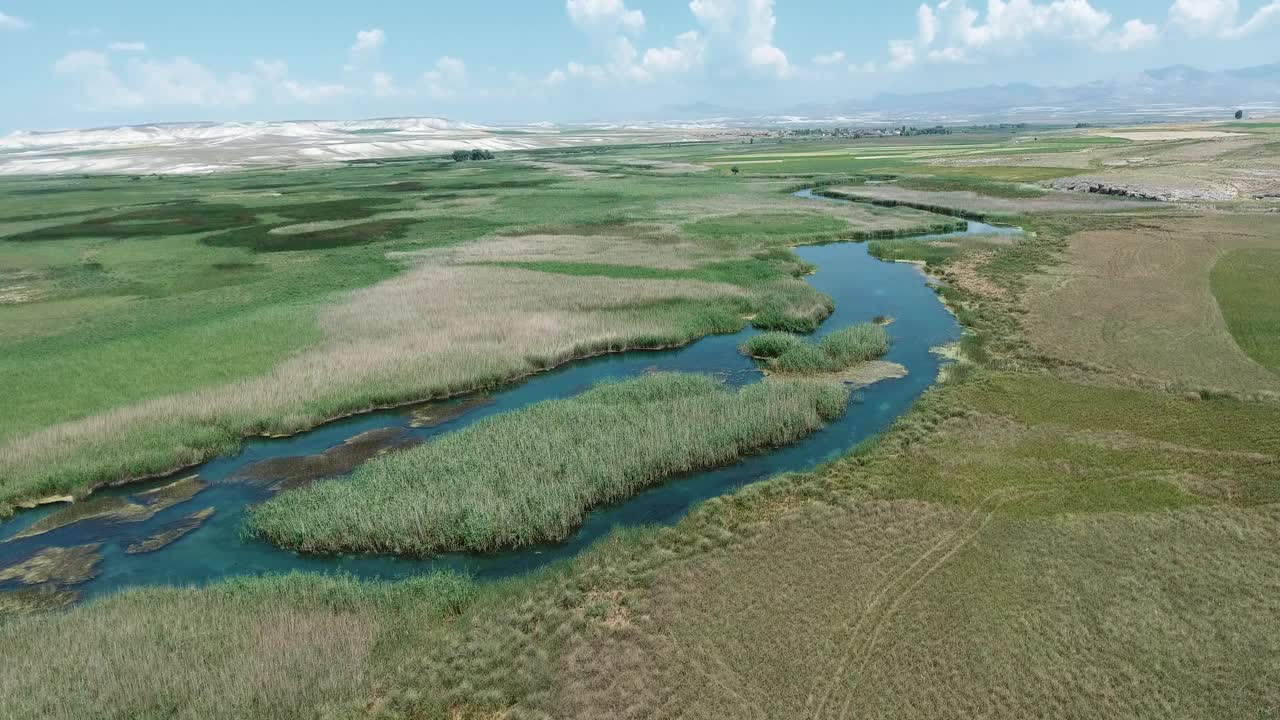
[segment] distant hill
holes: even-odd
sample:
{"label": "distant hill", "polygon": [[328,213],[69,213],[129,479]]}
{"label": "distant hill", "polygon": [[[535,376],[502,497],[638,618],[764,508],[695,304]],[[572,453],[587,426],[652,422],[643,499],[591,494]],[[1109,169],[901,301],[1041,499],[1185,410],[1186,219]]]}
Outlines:
{"label": "distant hill", "polygon": [[1258,113],[1280,111],[1280,63],[1253,67],[1210,72],[1185,65],[1151,69],[1121,79],[1068,86],[1044,86],[1022,83],[913,94],[883,93],[868,100],[851,100],[827,104],[807,104],[786,110],[786,114],[810,117],[874,117],[888,121],[921,120],[933,121],[1022,120],[1112,120],[1221,118],[1239,108]]}

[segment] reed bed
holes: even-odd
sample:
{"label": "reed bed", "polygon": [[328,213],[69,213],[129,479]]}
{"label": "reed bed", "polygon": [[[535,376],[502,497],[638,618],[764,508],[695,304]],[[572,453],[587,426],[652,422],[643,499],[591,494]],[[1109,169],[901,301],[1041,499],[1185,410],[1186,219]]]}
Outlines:
{"label": "reed bed", "polygon": [[418,448],[377,459],[357,471],[352,479],[327,482],[279,496],[254,510],[248,520],[253,534],[287,548],[314,553],[367,552],[425,555],[446,551],[487,551],[562,540],[578,527],[589,508],[618,500],[680,473],[727,464],[762,448],[786,444],[817,430],[843,413],[848,393],[836,384],[802,381],[760,383],[735,391],[708,375],[656,374],[633,380],[604,382],[575,398],[546,402],[487,420]]}
{"label": "reed bed", "polygon": [[816,342],[785,332],[767,332],[751,337],[740,347],[743,353],[764,361],[765,367],[770,371],[787,374],[814,374],[836,372],[847,369],[857,364],[882,357],[888,350],[890,341],[887,331],[880,325],[873,323],[860,323],[833,332]]}

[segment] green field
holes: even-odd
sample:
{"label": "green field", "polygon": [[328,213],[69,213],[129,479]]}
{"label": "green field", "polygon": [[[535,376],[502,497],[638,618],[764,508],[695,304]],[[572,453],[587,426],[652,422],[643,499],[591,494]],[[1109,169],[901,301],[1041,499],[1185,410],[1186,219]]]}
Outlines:
{"label": "green field", "polygon": [[1273,371],[1280,372],[1280,293],[1276,282],[1280,268],[1280,249],[1254,249],[1250,250],[1237,250],[1225,256],[1214,265],[1212,273],[1212,288],[1227,325],[1240,348],[1253,360]]}

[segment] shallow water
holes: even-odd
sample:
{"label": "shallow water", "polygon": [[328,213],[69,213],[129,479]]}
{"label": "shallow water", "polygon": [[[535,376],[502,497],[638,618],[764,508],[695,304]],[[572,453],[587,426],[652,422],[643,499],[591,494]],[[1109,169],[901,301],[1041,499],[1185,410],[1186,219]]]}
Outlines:
{"label": "shallow water", "polygon": [[[397,578],[449,567],[487,579],[518,574],[574,555],[617,527],[675,523],[698,503],[782,472],[810,470],[885,429],[934,382],[943,360],[930,349],[959,339],[960,328],[914,265],[883,262],[869,256],[863,243],[838,243],[795,249],[798,255],[819,269],[807,281],[834,299],[836,310],[815,335],[882,316],[895,318],[888,330],[893,342],[885,359],[907,367],[907,377],[882,381],[857,391],[843,418],[790,446],[748,458],[732,466],[677,477],[628,500],[590,512],[583,527],[564,543],[487,555],[450,554],[426,560],[376,556],[308,557],[242,536],[244,509],[276,493],[283,474],[332,473],[366,456],[373,448],[419,442],[466,426],[478,420],[544,400],[572,396],[602,379],[630,377],[652,370],[714,373],[735,386],[759,380],[754,363],[736,350],[739,344],[757,330],[708,337],[676,350],[628,352],[579,361],[533,377],[517,385],[486,394],[483,403],[471,398],[366,414],[334,422],[290,438],[247,440],[239,452],[215,459],[170,478],[97,493],[85,503],[127,500],[143,503],[142,493],[196,473],[208,486],[189,499],[164,507],[142,520],[126,521],[104,516],[85,519],[31,537],[13,538],[65,506],[23,512],[0,527],[0,569],[22,560],[43,549],[101,543],[98,576],[75,587],[84,599],[130,587],[163,584],[202,584],[233,576],[295,571],[344,572],[367,578]],[[216,511],[199,526],[153,552],[129,554],[125,550],[209,507]],[[962,235],[1018,232],[971,221],[967,232],[925,237],[940,239]],[[314,456],[295,468],[279,459]],[[817,201],[848,202],[799,192],[800,197]],[[3,581],[0,590],[20,588],[18,581]],[[260,479],[265,469],[274,477]]]}

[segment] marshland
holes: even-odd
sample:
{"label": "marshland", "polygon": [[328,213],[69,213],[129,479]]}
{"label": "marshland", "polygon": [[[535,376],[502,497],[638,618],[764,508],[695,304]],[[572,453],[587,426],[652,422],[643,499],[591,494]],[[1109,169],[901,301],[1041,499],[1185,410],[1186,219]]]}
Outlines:
{"label": "marshland", "polygon": [[[671,706],[685,716],[909,716],[1067,714],[1212,717],[1276,705],[1277,499],[1280,488],[1274,283],[1265,282],[1280,229],[1256,201],[1160,202],[1055,189],[1054,183],[1130,155],[1167,158],[1143,172],[1177,179],[1185,159],[1157,142],[1066,131],[1022,141],[988,133],[938,139],[658,145],[507,153],[473,164],[435,157],[280,171],[169,177],[14,178],[0,181],[0,374],[10,407],[0,424],[0,647],[0,696],[10,717],[297,717],[602,717]],[[1270,148],[1271,127],[1232,129]],[[76,501],[22,508],[55,495]]]}

